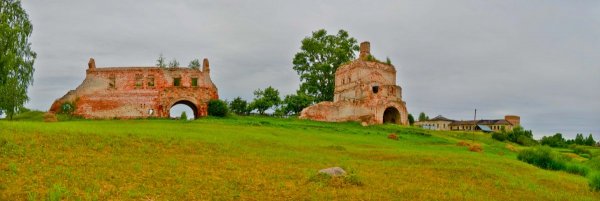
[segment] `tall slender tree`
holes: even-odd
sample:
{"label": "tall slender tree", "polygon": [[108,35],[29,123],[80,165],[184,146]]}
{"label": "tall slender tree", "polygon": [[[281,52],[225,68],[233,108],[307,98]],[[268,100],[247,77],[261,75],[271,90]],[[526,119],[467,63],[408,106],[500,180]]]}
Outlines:
{"label": "tall slender tree", "polygon": [[29,86],[33,84],[34,62],[37,54],[31,48],[31,44],[28,40],[32,33],[33,27],[26,12],[21,6],[20,0],[2,0],[0,3],[0,110],[7,114],[8,119],[12,119],[13,115],[28,101],[27,90]]}
{"label": "tall slender tree", "polygon": [[593,146],[597,143],[596,142],[593,138],[592,134],[590,133],[588,137],[585,140],[584,144],[589,146]]}

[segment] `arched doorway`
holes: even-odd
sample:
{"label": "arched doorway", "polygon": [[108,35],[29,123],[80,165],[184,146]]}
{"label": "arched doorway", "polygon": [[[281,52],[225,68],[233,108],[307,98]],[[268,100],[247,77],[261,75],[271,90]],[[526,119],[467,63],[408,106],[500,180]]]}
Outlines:
{"label": "arched doorway", "polygon": [[399,124],[401,119],[400,112],[394,107],[389,107],[384,111],[383,118],[383,122],[384,124],[387,123]]}
{"label": "arched doorway", "polygon": [[181,113],[186,110],[186,116],[187,114],[188,119],[196,119],[199,117],[198,114],[198,109],[196,105],[190,101],[185,100],[181,100],[172,104],[169,109],[169,117],[173,118],[174,117],[180,117]]}

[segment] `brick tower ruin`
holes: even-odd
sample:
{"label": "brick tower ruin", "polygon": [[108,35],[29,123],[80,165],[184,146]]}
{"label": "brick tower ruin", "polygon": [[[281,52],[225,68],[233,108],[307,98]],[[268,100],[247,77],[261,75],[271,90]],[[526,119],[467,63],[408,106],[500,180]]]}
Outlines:
{"label": "brick tower ruin", "polygon": [[181,104],[189,106],[193,111],[195,118],[207,115],[207,104],[210,99],[218,99],[218,92],[210,77],[210,69],[208,59],[204,59],[202,69],[176,67],[172,68],[148,67],[110,67],[96,68],[95,62],[92,57],[89,61],[85,80],[76,88],[54,102],[49,111],[55,113],[59,113],[64,103],[70,103],[75,107],[74,114],[86,118],[130,118],[169,117],[169,111],[174,105]]}
{"label": "brick tower ruin", "polygon": [[402,99],[402,88],[396,84],[396,70],[393,65],[378,61],[370,55],[370,42],[364,42],[360,44],[360,53],[359,58],[347,64],[341,66],[336,70],[335,77],[335,83],[334,98],[333,102],[322,102],[304,109],[301,113],[300,118],[331,122],[356,121],[366,124],[375,124],[390,123],[408,125],[406,104]]}

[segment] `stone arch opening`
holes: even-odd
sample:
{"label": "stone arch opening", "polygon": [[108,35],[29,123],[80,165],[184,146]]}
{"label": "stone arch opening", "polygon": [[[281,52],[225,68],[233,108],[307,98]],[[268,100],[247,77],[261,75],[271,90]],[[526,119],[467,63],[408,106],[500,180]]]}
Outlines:
{"label": "stone arch opening", "polygon": [[385,109],[383,116],[383,123],[387,123],[400,124],[401,116],[399,111],[394,107],[389,107]]}
{"label": "stone arch opening", "polygon": [[[169,110],[169,115],[167,116],[171,116],[171,111],[175,106],[179,105],[183,105],[189,107],[192,111],[193,114],[187,114],[187,111],[186,114],[188,117],[193,116],[193,119],[197,119],[199,118],[198,109],[196,105],[192,102],[187,100],[180,100],[178,101],[177,101],[170,106],[168,112]],[[174,115],[178,117],[179,117],[180,114],[172,114]]]}

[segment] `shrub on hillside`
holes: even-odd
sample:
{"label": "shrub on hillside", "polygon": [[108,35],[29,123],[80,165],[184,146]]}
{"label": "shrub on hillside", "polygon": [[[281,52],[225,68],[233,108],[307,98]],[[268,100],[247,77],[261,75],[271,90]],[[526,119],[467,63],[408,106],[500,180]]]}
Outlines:
{"label": "shrub on hillside", "polygon": [[[586,148],[574,145],[570,146],[574,153],[586,158],[591,158],[589,157],[593,156],[590,150],[586,149]],[[585,157],[586,156],[588,157]]]}
{"label": "shrub on hillside", "polygon": [[338,187],[359,186],[363,186],[364,184],[361,178],[352,170],[350,170],[346,175],[340,176],[331,176],[327,174],[322,173],[318,173],[314,175],[311,175],[308,180],[309,182],[320,183],[321,185],[335,187],[340,188]]}
{"label": "shrub on hillside", "polygon": [[507,143],[505,147],[507,149],[511,151],[512,152],[517,152],[517,148],[516,147],[512,145]]}
{"label": "shrub on hillside", "polygon": [[48,112],[43,115],[44,121],[45,122],[56,122],[58,121],[57,116],[53,113]]}
{"label": "shrub on hillside", "polygon": [[208,104],[208,115],[213,116],[222,117],[226,116],[228,112],[228,108],[226,103],[224,101],[216,99],[212,99],[214,100],[210,100]]}
{"label": "shrub on hillside", "polygon": [[503,141],[507,140],[511,142],[513,142],[526,146],[531,146],[536,145],[539,143],[537,141],[533,139],[533,135],[531,130],[526,130],[522,127],[520,126],[516,126],[518,127],[513,128],[513,130],[508,132],[503,131],[495,133],[492,134],[492,138],[497,140],[499,141]]}
{"label": "shrub on hillside", "polygon": [[526,130],[522,127],[521,126],[517,126],[511,131],[506,133],[509,135],[507,136],[509,141],[517,142],[518,138],[521,136],[527,137],[532,139],[533,135],[531,130]]}
{"label": "shrub on hillside", "polygon": [[504,132],[495,132],[492,134],[492,138],[499,141],[506,141],[507,139],[507,134]]}
{"label": "shrub on hillside", "polygon": [[459,141],[457,144],[457,146],[468,146],[471,145],[467,142],[463,141]]}
{"label": "shrub on hillside", "polygon": [[482,146],[479,144],[473,144],[469,146],[469,151],[476,152],[482,152],[483,150]]}
{"label": "shrub on hillside", "polygon": [[600,171],[600,157],[598,156],[594,157],[593,157],[589,160],[585,162],[587,166],[593,169],[593,170]]}
{"label": "shrub on hillside", "polygon": [[566,163],[565,169],[563,169],[567,172],[584,176],[589,175],[587,174],[591,171],[589,167],[578,164],[570,163]]}
{"label": "shrub on hillside", "polygon": [[526,146],[533,146],[539,144],[533,138],[528,136],[521,135],[517,137],[516,143]]}
{"label": "shrub on hillside", "polygon": [[600,172],[596,172],[596,173],[591,175],[589,179],[589,184],[590,188],[594,191],[600,191]]}
{"label": "shrub on hillside", "polygon": [[518,154],[517,158],[522,161],[539,167],[544,169],[557,170],[564,170],[566,166],[565,160],[555,153],[548,147],[541,146],[539,147],[523,150]]}

